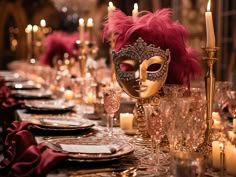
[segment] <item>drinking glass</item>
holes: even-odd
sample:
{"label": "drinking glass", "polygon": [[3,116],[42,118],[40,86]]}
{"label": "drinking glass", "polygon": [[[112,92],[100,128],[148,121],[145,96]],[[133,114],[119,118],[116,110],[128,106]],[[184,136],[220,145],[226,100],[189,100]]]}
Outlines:
{"label": "drinking glass", "polygon": [[167,172],[167,169],[164,168],[159,165],[160,159],[159,160],[160,151],[159,146],[160,148],[160,144],[163,138],[166,134],[166,131],[168,126],[167,124],[168,122],[163,115],[164,114],[164,110],[161,109],[160,105],[156,105],[146,104],[144,107],[145,116],[147,124],[147,128],[148,132],[151,137],[151,158],[149,158],[149,161],[151,162],[146,162],[154,165],[154,173],[156,173],[158,175]]}
{"label": "drinking glass", "polygon": [[104,88],[103,92],[104,100],[104,106],[105,110],[108,114],[107,127],[109,137],[113,135],[113,121],[114,115],[118,110],[120,106],[121,96],[121,89],[117,87],[107,87],[109,88]]}
{"label": "drinking glass", "polygon": [[215,85],[215,100],[219,108],[220,113],[221,112],[224,112],[224,109],[227,108],[228,104],[228,96],[231,96],[227,94],[229,93],[229,92],[232,88],[232,82],[226,81],[217,81]]}

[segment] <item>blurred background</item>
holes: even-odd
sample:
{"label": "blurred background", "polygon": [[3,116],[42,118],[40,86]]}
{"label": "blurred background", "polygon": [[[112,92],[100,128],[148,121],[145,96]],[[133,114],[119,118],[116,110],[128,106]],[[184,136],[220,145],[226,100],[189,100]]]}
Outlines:
{"label": "blurred background", "polygon": [[[36,25],[40,25],[40,21],[45,18],[46,26],[50,27],[48,34],[54,31],[59,30],[70,33],[78,31],[78,19],[82,17],[86,20],[89,18],[93,18],[94,22],[94,33],[96,37],[96,41],[99,48],[98,57],[108,57],[108,49],[107,44],[104,44],[102,40],[102,35],[103,23],[106,19],[109,0],[22,0],[0,0],[0,69],[7,69],[8,62],[9,63],[16,60],[25,60],[27,57],[27,39],[25,30],[28,24]],[[155,11],[158,9],[167,7],[173,9],[173,20],[177,20],[187,28],[189,32],[189,38],[188,45],[198,51],[201,56],[205,56],[201,47],[205,45],[206,38],[205,29],[205,18],[204,14],[206,10],[208,0],[167,0],[163,1],[159,0],[112,0],[114,5],[128,15],[132,15],[132,10],[134,6],[134,3],[138,3],[139,11],[144,10]],[[214,68],[216,74],[217,80],[223,80],[236,81],[236,1],[232,0],[226,0],[222,1],[218,0],[212,0],[211,10],[213,14],[216,38],[216,45],[220,47],[220,49],[217,53],[218,61]]]}

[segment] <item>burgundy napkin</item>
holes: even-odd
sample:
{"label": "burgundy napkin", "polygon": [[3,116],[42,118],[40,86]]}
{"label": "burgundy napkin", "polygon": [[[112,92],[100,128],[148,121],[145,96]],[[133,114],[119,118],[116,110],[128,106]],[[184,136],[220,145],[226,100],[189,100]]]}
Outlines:
{"label": "burgundy napkin", "polygon": [[24,121],[20,122],[18,121],[14,121],[7,130],[7,134],[4,145],[5,145],[4,154],[4,158],[2,162],[0,162],[0,177],[21,177],[36,176],[38,177],[45,176],[49,171],[51,169],[66,158],[66,154],[55,152],[51,149],[47,148],[47,147],[44,143],[37,144],[32,134],[29,130],[32,124]]}
{"label": "burgundy napkin", "polygon": [[13,107],[19,104],[21,103],[19,102],[12,97],[11,90],[7,87],[3,78],[0,78],[0,109],[5,109],[11,107]]}

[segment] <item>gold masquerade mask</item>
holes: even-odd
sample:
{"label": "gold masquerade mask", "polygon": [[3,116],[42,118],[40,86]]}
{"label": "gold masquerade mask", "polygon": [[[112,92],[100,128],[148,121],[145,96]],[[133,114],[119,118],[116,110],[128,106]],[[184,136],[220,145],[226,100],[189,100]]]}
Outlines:
{"label": "gold masquerade mask", "polygon": [[125,92],[129,95],[134,98],[147,98],[154,95],[161,88],[165,81],[167,76],[169,63],[170,63],[170,53],[168,49],[165,51],[160,48],[161,47],[156,48],[153,44],[148,45],[142,38],[138,38],[133,45],[128,45],[124,48],[117,52],[113,52],[115,68],[117,81]]}

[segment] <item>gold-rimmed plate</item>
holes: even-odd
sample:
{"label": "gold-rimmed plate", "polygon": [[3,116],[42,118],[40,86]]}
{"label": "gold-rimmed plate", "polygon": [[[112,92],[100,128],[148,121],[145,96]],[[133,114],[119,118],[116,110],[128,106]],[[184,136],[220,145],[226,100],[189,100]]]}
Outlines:
{"label": "gold-rimmed plate", "polygon": [[52,97],[52,92],[47,90],[14,90],[16,91],[12,91],[12,93],[15,98],[22,99],[44,99]]}
{"label": "gold-rimmed plate", "polygon": [[86,138],[79,138],[57,139],[51,140],[47,142],[48,146],[56,151],[60,152],[65,153],[68,155],[68,160],[70,161],[85,162],[101,162],[115,160],[122,158],[134,152],[134,147],[131,143],[122,141],[111,141],[106,138],[88,137]]}
{"label": "gold-rimmed plate", "polygon": [[35,117],[26,121],[29,121],[35,125],[39,126],[41,128],[46,128],[49,130],[56,130],[60,129],[67,130],[83,130],[92,128],[95,124],[91,121],[80,117],[57,117],[59,118],[53,117],[55,118],[44,116],[46,117]]}
{"label": "gold-rimmed plate", "polygon": [[25,103],[25,107],[28,111],[44,112],[55,112],[57,113],[70,111],[74,108],[75,104],[72,102],[66,102],[63,100],[44,100],[40,101],[28,101]]}

